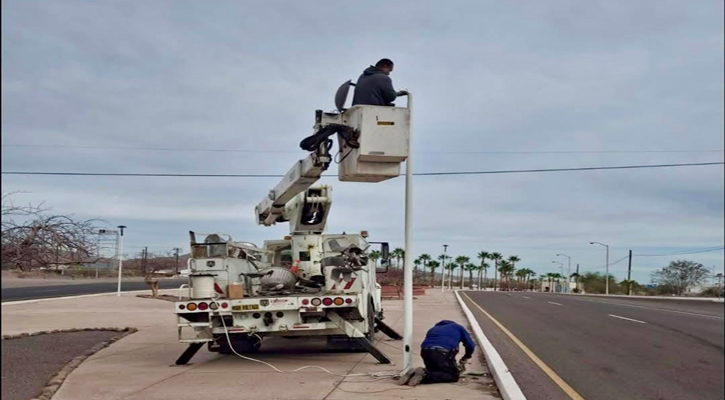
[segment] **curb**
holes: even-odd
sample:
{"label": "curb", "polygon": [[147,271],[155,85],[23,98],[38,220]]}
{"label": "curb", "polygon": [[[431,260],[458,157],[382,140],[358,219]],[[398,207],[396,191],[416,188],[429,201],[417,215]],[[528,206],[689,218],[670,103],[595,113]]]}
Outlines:
{"label": "curb", "polygon": [[77,328],[62,330],[41,331],[29,333],[24,333],[13,335],[2,335],[1,340],[10,340],[53,333],[73,332],[86,331],[115,331],[123,333],[110,339],[99,343],[87,350],[80,356],[75,357],[48,381],[39,395],[30,400],[50,400],[59,389],[69,374],[88,358],[97,352],[115,342],[133,333],[137,332],[136,328],[129,327],[123,328],[113,327],[115,328]]}
{"label": "curb", "polygon": [[508,368],[497,351],[492,344],[487,338],[470,310],[459,295],[459,291],[455,290],[455,295],[473,331],[477,341],[481,347],[489,367],[500,392],[504,400],[526,400],[525,396]]}
{"label": "curb", "polygon": [[[9,301],[0,303],[0,306],[26,304],[47,301],[63,300],[80,298],[91,297],[105,296],[112,295],[116,295],[118,292],[109,292],[105,293],[100,293],[79,295],[75,296],[53,297],[34,299],[23,300],[15,301]],[[127,291],[123,291],[120,293],[125,294],[147,293],[151,291],[147,288],[146,290]],[[164,290],[177,290],[175,289],[161,289]]]}
{"label": "curb", "polygon": [[[659,300],[683,301],[700,302],[706,302],[721,303],[725,302],[725,298],[715,299],[717,298],[699,297],[692,297],[670,296],[639,296],[617,295],[593,294],[569,293],[571,294],[563,294],[566,295],[570,295],[588,297],[616,298],[642,299]],[[553,294],[562,295],[559,293],[551,293]]]}

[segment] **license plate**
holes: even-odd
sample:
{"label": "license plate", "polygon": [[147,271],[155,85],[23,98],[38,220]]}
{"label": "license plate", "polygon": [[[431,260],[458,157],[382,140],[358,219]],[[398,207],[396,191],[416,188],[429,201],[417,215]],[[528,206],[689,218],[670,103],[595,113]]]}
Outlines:
{"label": "license plate", "polygon": [[255,310],[259,310],[259,305],[257,304],[253,304],[249,305],[241,305],[233,306],[232,309],[234,311],[242,311]]}

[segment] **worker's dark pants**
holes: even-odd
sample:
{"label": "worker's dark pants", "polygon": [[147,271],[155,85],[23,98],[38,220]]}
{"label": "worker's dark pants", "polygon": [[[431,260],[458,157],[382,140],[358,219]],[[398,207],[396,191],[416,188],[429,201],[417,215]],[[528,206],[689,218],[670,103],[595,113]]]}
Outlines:
{"label": "worker's dark pants", "polygon": [[422,383],[434,383],[457,382],[459,378],[459,373],[455,359],[456,351],[452,350],[448,351],[441,349],[430,349],[424,348],[421,353],[426,369],[426,373]]}

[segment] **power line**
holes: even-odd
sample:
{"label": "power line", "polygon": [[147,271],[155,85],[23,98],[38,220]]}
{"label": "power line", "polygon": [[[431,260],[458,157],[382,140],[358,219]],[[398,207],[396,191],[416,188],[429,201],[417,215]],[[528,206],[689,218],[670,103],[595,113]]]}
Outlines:
{"label": "power line", "polygon": [[[604,266],[596,267],[580,268],[583,270],[589,270],[606,269],[607,267],[606,265],[602,265]],[[629,256],[629,255],[626,256],[614,262],[610,263],[609,262],[609,267],[611,267],[624,260],[630,257]]]}
{"label": "power line", "polygon": [[720,246],[718,247],[706,248],[695,250],[688,250],[676,252],[667,253],[653,254],[633,254],[633,256],[646,257],[667,256],[678,255],[682,255],[695,254],[716,251],[725,249],[725,246]]}
{"label": "power line", "polygon": [[[596,167],[562,168],[538,169],[510,170],[472,171],[446,172],[434,172],[414,173],[413,176],[441,176],[464,175],[502,174],[519,173],[530,173],[553,172],[606,170],[631,169],[660,168],[721,165],[725,164],[724,162],[704,162],[702,163],[662,164],[646,165],[606,166]],[[101,173],[79,172],[51,172],[29,171],[2,171],[2,175],[37,175],[60,176],[105,176],[128,177],[195,177],[218,178],[281,178],[286,175],[274,174],[189,174],[167,173]],[[320,176],[326,178],[338,176],[329,174]]]}
{"label": "power line", "polygon": [[[723,150],[708,150],[694,149],[692,150],[582,150],[526,151],[500,151],[496,150],[486,151],[467,151],[415,152],[412,154],[429,155],[482,155],[486,154],[517,155],[556,154],[628,154],[651,153],[723,153]],[[50,148],[57,149],[61,148],[70,149],[101,150],[126,150],[149,151],[163,151],[172,152],[176,151],[185,152],[220,152],[243,153],[299,153],[299,151],[271,150],[239,149],[226,149],[208,148],[204,149],[194,148],[160,147],[111,146],[85,146],[63,145],[33,144],[2,144],[2,147],[31,148]]]}

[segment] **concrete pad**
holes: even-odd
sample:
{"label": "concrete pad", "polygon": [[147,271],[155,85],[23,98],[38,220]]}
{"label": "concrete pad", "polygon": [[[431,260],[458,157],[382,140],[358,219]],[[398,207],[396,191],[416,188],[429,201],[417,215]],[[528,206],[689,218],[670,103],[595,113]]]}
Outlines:
{"label": "concrete pad", "polygon": [[[341,377],[310,368],[297,372],[289,372],[305,365],[321,366],[338,375],[381,373],[393,374],[402,370],[402,341],[393,341],[378,332],[376,345],[393,360],[393,365],[381,365],[367,353],[343,353],[321,352],[324,342],[317,339],[296,340],[280,338],[267,339],[254,358],[267,362],[288,373],[279,373],[264,364],[242,359],[234,355],[224,356],[201,349],[187,366],[171,366],[187,346],[177,342],[173,304],[167,301],[138,298],[133,295],[124,295],[62,300],[2,307],[2,334],[10,334],[43,330],[91,327],[135,326],[139,331],[94,354],[70,375],[53,399],[58,400],[85,399],[180,399],[198,400],[200,396],[218,399],[256,398],[261,399],[396,399],[485,399],[498,398],[490,376],[464,379],[454,384],[422,385],[414,388],[398,386],[391,377],[355,376]],[[450,319],[468,325],[452,293],[443,294],[431,289],[428,294],[415,299],[414,366],[423,366],[418,350],[427,330],[441,319]],[[402,334],[402,300],[383,302],[387,323]],[[478,347],[468,370],[488,373]]]}

